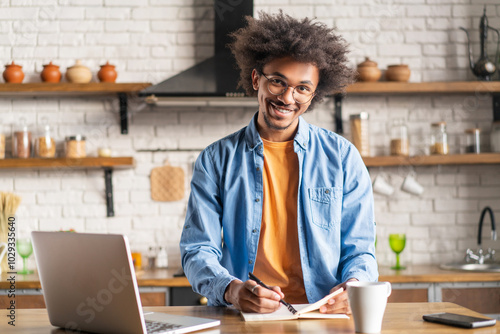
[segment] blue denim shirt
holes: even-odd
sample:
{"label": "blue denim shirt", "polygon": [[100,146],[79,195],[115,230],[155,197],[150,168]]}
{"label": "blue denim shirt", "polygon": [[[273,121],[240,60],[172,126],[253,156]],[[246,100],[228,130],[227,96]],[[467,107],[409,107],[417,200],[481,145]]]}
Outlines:
{"label": "blue denim shirt", "polygon": [[[294,150],[298,156],[299,165],[298,214],[298,237],[305,290],[310,303],[317,301],[329,293],[331,288],[351,278],[355,278],[361,281],[377,281],[378,269],[374,253],[375,229],[372,188],[367,170],[356,148],[347,140],[332,132],[309,124],[300,116],[298,130],[294,140]],[[262,219],[263,175],[263,144],[256,127],[257,113],[248,126],[208,146],[200,155],[195,164],[186,218],[180,242],[182,264],[187,277],[195,292],[207,297],[210,305],[228,305],[224,298],[226,286],[234,279],[247,280],[256,259]]]}

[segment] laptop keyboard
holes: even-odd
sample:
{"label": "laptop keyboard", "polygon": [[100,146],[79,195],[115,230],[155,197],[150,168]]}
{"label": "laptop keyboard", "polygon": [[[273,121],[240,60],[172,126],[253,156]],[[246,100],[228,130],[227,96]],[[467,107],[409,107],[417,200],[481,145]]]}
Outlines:
{"label": "laptop keyboard", "polygon": [[145,320],[147,332],[149,334],[158,333],[162,333],[180,328],[182,325],[173,324],[164,322]]}

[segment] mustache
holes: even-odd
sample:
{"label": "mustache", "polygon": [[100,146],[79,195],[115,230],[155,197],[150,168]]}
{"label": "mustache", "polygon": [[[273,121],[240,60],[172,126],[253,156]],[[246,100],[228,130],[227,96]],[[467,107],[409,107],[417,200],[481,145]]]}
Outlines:
{"label": "mustache", "polygon": [[292,104],[286,104],[281,101],[268,100],[269,103],[273,104],[278,107],[283,107],[293,109],[295,111],[299,109],[295,107],[294,108]]}

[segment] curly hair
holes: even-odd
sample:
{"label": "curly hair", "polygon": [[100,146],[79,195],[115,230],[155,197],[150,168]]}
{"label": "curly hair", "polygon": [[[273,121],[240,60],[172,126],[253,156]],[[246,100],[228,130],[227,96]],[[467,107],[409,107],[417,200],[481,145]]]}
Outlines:
{"label": "curly hair", "polygon": [[248,25],[232,33],[233,42],[228,45],[235,58],[240,71],[240,80],[238,86],[243,88],[249,96],[257,95],[252,86],[251,73],[254,68],[260,73],[268,62],[278,58],[290,57],[299,62],[314,64],[319,70],[320,79],[314,97],[308,110],[312,110],[315,104],[322,101],[325,95],[344,91],[347,85],[353,82],[354,72],[348,65],[347,53],[348,53],[347,43],[341,36],[334,33],[335,29],[329,28],[324,23],[314,22],[308,18],[297,20],[285,14],[280,10],[279,14],[272,15],[259,11],[259,19],[246,17]]}

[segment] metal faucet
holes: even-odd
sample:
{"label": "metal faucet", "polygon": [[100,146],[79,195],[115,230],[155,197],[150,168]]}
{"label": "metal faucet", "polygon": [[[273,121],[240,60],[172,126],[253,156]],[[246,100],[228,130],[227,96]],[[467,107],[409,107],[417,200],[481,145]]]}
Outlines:
{"label": "metal faucet", "polygon": [[490,215],[491,227],[491,239],[495,241],[497,238],[494,215],[492,210],[490,207],[486,207],[482,210],[479,222],[478,237],[478,250],[476,255],[471,249],[467,249],[465,259],[466,262],[470,262],[471,259],[475,261],[476,263],[483,264],[485,260],[491,259],[492,261],[495,251],[489,248],[487,254],[484,254],[483,250],[481,246],[482,236],[482,228],[484,217],[488,211]]}

